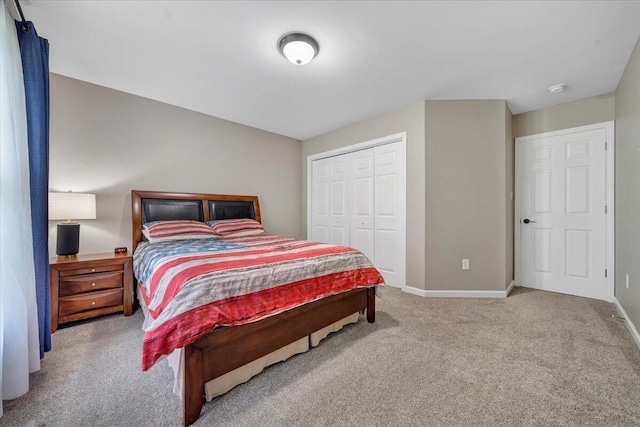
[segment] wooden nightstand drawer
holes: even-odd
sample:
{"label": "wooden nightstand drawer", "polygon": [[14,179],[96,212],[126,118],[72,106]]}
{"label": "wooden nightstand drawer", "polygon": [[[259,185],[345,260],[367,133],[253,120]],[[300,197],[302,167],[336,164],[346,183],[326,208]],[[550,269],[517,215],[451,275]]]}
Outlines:
{"label": "wooden nightstand drawer", "polygon": [[76,269],[61,271],[60,273],[60,277],[64,277],[78,275],[95,273],[113,271],[123,271],[123,265],[108,265],[106,266],[98,266]]}
{"label": "wooden nightstand drawer", "polygon": [[59,299],[59,316],[62,317],[91,310],[107,307],[122,305],[122,289],[116,289],[112,290],[93,292],[83,294]]}
{"label": "wooden nightstand drawer", "polygon": [[123,273],[121,269],[120,271],[94,274],[88,274],[77,276],[72,276],[61,278],[60,281],[59,296],[62,297],[73,295],[85,292],[90,292],[104,289],[117,288],[121,288],[123,285]]}

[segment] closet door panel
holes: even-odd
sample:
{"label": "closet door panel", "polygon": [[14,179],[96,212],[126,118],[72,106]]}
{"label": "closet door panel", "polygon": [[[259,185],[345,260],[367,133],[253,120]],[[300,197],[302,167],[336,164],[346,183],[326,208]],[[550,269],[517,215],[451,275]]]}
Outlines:
{"label": "closet door panel", "polygon": [[403,146],[397,143],[375,147],[375,190],[374,201],[375,217],[374,222],[375,226],[374,239],[375,244],[374,251],[375,255],[374,263],[380,270],[384,277],[387,284],[392,286],[401,287],[405,285],[403,281],[405,276],[404,269],[404,229],[403,225],[405,212],[404,187],[405,186],[403,164],[402,160],[404,156]]}
{"label": "closet door panel", "polygon": [[374,260],[374,174],[374,149],[368,149],[351,153],[352,158],[351,167],[351,175],[353,190],[352,202],[350,236],[350,245],[364,253],[370,260]]}
{"label": "closet door panel", "polygon": [[375,248],[376,252],[375,263],[376,267],[381,270],[386,281],[389,281],[387,274],[397,272],[396,259],[394,252],[397,238],[396,232],[393,230],[382,229],[377,231],[376,236]]}
{"label": "closet door panel", "polygon": [[348,177],[349,155],[343,155],[331,158],[332,161],[331,166],[332,171],[331,178],[331,213],[330,217],[331,237],[329,242],[333,244],[347,246],[349,245],[349,229],[348,204],[349,200],[348,195],[349,188]]}
{"label": "closet door panel", "polygon": [[312,175],[313,179],[312,186],[312,236],[309,237],[315,241],[324,242],[328,243],[330,240],[330,226],[331,220],[330,216],[331,210],[331,177],[332,169],[330,159],[323,159],[312,162]]}

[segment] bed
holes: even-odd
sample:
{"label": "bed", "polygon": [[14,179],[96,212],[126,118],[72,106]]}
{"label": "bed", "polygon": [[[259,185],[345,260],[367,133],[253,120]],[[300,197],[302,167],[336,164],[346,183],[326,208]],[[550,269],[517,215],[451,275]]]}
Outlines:
{"label": "bed", "polygon": [[[205,383],[224,376],[252,362],[260,360],[285,347],[291,346],[321,330],[331,329],[336,323],[358,312],[366,314],[367,322],[375,322],[375,285],[382,284],[381,280],[370,278],[368,283],[359,283],[358,287],[302,304],[284,311],[240,325],[217,327],[185,345],[179,362],[182,380],[183,425],[190,425],[198,419],[204,402]],[[261,222],[259,202],[256,196],[247,196],[139,191],[135,190],[131,192],[132,202],[132,249],[148,247],[143,241],[143,224],[155,221],[188,220],[202,222],[246,218]],[[143,366],[148,363],[143,357]]]}

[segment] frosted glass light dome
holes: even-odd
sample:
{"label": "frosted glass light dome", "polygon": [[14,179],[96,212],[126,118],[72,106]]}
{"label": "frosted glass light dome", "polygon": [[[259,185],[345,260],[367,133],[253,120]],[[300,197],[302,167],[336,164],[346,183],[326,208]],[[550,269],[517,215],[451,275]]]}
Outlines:
{"label": "frosted glass light dome", "polygon": [[317,41],[307,34],[299,33],[290,33],[281,38],[278,44],[279,51],[292,63],[298,65],[304,65],[311,61],[319,52],[319,47]]}

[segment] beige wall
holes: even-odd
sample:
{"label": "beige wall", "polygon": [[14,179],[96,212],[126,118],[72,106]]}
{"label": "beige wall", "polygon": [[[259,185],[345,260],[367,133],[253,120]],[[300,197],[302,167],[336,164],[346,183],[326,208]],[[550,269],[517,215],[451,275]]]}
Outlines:
{"label": "beige wall", "polygon": [[[425,101],[304,141],[302,150],[303,178],[303,230],[306,230],[306,168],[307,156],[405,131],[407,132],[407,285],[422,290],[504,291],[513,278],[513,207],[509,196],[513,188],[513,139],[511,129],[511,113],[504,101]],[[468,272],[460,270],[462,258],[470,258],[471,268]]]}
{"label": "beige wall", "polygon": [[[640,329],[640,247],[640,192],[639,188],[640,178],[640,40],[636,45],[615,93],[616,126],[615,131],[615,219],[616,223],[615,242],[615,295],[636,327]],[[625,273],[630,275],[630,286],[627,290],[625,285]]]}
{"label": "beige wall", "polygon": [[[258,195],[260,199],[263,222],[270,233],[300,238],[301,174],[300,158],[301,146],[299,141],[173,106],[61,76],[51,74],[50,189],[56,191],[92,192],[97,195],[97,219],[81,221],[80,253],[111,252],[115,246],[131,246],[131,217],[130,194],[131,189],[146,190]],[[50,221],[49,254],[55,256],[56,222]]]}
{"label": "beige wall", "polygon": [[542,109],[516,115],[513,116],[513,138],[524,136],[559,130],[586,125],[611,121],[615,120],[615,97],[613,93],[597,96]]}
{"label": "beige wall", "polygon": [[[426,256],[425,260],[426,286],[427,290],[504,291],[511,279],[507,277],[512,254],[507,254],[508,242],[511,238],[508,231],[509,213],[509,171],[509,116],[505,100],[479,100],[475,101],[426,101]],[[470,271],[461,271],[461,261],[464,257],[470,259]]]}
{"label": "beige wall", "polygon": [[390,113],[376,117],[303,141],[302,146],[302,197],[301,208],[303,213],[302,218],[302,230],[306,235],[307,225],[307,176],[306,165],[308,156],[338,148],[359,143],[402,132],[407,132],[407,243],[406,247],[407,257],[407,284],[413,287],[424,289],[425,213],[425,169],[424,164],[425,158],[424,135],[424,101],[398,109]]}

